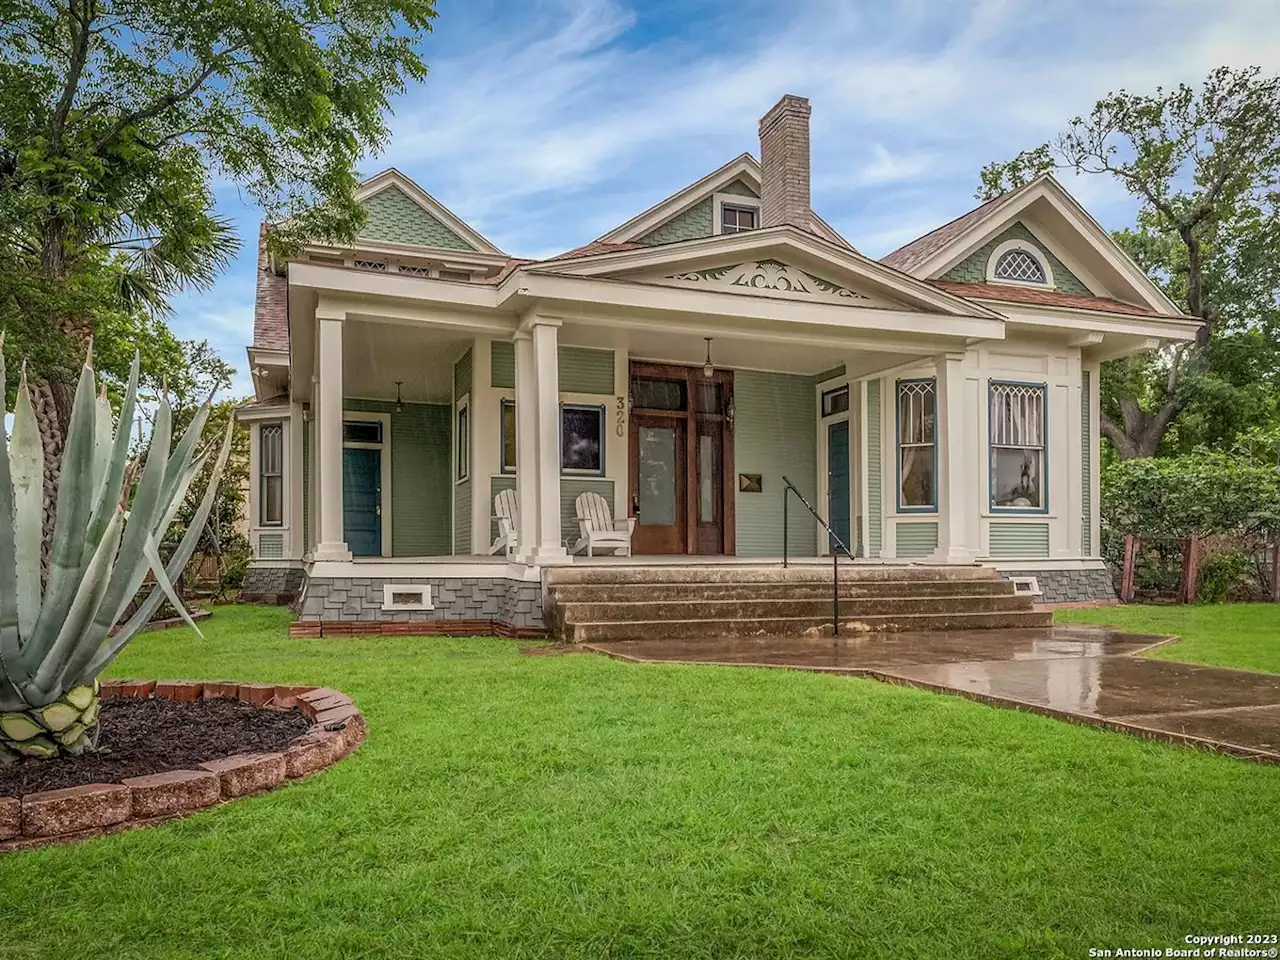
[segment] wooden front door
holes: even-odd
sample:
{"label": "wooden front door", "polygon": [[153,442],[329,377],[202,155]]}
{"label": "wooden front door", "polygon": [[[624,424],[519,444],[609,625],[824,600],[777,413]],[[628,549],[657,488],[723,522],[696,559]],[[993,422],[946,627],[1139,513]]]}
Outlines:
{"label": "wooden front door", "polygon": [[632,548],[634,554],[732,554],[734,550],[733,522],[732,437],[727,414],[732,401],[732,372],[716,371],[709,378],[698,368],[634,362],[631,369],[630,466],[631,515],[637,519]]}

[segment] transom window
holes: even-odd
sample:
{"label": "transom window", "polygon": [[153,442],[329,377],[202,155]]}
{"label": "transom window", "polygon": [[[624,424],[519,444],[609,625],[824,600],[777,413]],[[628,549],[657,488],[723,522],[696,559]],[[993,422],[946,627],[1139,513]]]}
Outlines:
{"label": "transom window", "polygon": [[1047,284],[1047,276],[1043,265],[1037,256],[1027,250],[1018,248],[1009,250],[999,256],[993,272],[994,279],[1026,283]]}
{"label": "transom window", "polygon": [[897,418],[899,461],[899,510],[936,510],[936,384],[934,378],[916,380],[902,380],[897,382]]}
{"label": "transom window", "polygon": [[757,212],[755,208],[749,207],[741,207],[724,204],[722,208],[722,233],[726,234],[754,230],[757,226]]}
{"label": "transom window", "polygon": [[994,509],[1040,511],[1045,510],[1044,477],[1045,456],[1046,388],[1043,384],[1006,383],[993,381],[990,385],[989,427],[991,472],[991,504]]}
{"label": "transom window", "polygon": [[850,395],[848,386],[844,386],[830,391],[824,392],[822,396],[822,416],[826,417],[838,415],[850,411]]}

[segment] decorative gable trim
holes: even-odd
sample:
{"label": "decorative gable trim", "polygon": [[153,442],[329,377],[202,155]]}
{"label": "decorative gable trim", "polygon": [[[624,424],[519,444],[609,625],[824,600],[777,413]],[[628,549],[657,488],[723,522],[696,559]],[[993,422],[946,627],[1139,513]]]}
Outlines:
{"label": "decorative gable trim", "polygon": [[[867,286],[889,298],[915,304],[916,308],[945,314],[1001,320],[1002,316],[994,310],[946,292],[860,254],[790,225],[784,225],[740,233],[715,236],[662,247],[649,247],[596,254],[563,261],[547,261],[522,268],[525,275],[542,273],[627,280],[642,271],[665,279],[730,264],[752,267],[766,261],[798,260],[817,277],[842,271],[865,279]],[[856,307],[858,301],[836,294],[832,301]],[[748,286],[734,286],[730,281],[722,289],[744,292]],[[805,285],[822,290],[805,274]],[[706,285],[707,279],[687,282],[689,285]],[[844,286],[824,276],[823,280],[835,287]]]}
{"label": "decorative gable trim", "polygon": [[[1182,312],[1114,241],[1109,234],[1065,189],[1051,174],[1045,174],[1024,186],[971,212],[984,211],[981,215],[928,253],[926,257],[906,267],[913,276],[923,279],[938,279],[1020,218],[1036,202],[1045,202],[1089,243],[1111,269],[1120,275],[1132,296],[1151,309],[1165,316],[1182,316]],[[1077,279],[1096,296],[1117,293],[1106,289],[1081,268],[1070,272],[1087,274]],[[1045,251],[1061,259],[1063,253],[1037,236],[1037,241]],[[890,263],[907,248],[885,258]],[[967,214],[957,220],[958,225],[971,215]],[[923,242],[926,238],[920,238],[907,247]]]}
{"label": "decorative gable trim", "polygon": [[873,298],[798,267],[770,258],[764,258],[735,264],[679,272],[665,275],[662,279],[684,285],[690,284],[733,292],[758,292],[770,295],[815,300],[826,299],[847,304],[886,305],[886,301]]}
{"label": "decorative gable trim", "polygon": [[[448,231],[458,237],[470,250],[495,255],[505,255],[498,248],[404,174],[394,168],[390,168],[363,182],[354,195],[357,201],[363,203],[391,188],[396,188]],[[442,248],[449,249],[450,245],[445,244]],[[421,246],[436,246],[430,243]]]}

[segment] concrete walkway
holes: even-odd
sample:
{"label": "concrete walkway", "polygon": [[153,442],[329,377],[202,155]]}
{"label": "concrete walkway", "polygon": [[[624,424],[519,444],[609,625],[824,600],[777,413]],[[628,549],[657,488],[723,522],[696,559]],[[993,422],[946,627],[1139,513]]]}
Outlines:
{"label": "concrete walkway", "polygon": [[1280,676],[1135,657],[1137,653],[1175,638],[1122,633],[1102,627],[1059,626],[1039,629],[903,633],[864,633],[842,638],[772,638],[724,640],[620,641],[585,644],[588,649],[625,660],[775,667],[853,674],[947,693],[1159,739],[1188,744],[1265,762],[1280,763]]}

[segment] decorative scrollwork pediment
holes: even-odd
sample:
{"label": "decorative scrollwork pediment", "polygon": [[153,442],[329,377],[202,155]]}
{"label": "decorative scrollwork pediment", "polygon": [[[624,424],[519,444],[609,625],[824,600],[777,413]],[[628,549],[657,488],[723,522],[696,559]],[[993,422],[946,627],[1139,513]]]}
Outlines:
{"label": "decorative scrollwork pediment", "polygon": [[794,296],[830,298],[851,301],[870,301],[868,296],[798,268],[773,259],[766,258],[732,265],[679,272],[665,276],[667,280],[725,288],[736,288]]}

